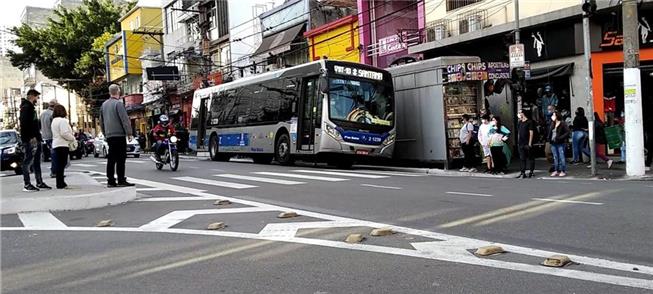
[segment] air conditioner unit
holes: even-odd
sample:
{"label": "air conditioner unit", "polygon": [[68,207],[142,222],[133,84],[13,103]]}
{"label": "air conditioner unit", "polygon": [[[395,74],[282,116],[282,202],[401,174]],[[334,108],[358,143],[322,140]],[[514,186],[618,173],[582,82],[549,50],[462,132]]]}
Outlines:
{"label": "air conditioner unit", "polygon": [[472,14],[474,15],[470,15],[467,17],[468,25],[468,31],[471,32],[481,30],[483,27],[482,22],[483,24],[483,16],[480,14]]}
{"label": "air conditioner unit", "polygon": [[459,32],[459,34],[463,34],[469,32],[469,23],[468,19],[461,19],[463,20],[459,20],[458,26]]}
{"label": "air conditioner unit", "polygon": [[447,37],[447,29],[445,24],[441,24],[434,27],[434,39],[437,40],[441,40]]}

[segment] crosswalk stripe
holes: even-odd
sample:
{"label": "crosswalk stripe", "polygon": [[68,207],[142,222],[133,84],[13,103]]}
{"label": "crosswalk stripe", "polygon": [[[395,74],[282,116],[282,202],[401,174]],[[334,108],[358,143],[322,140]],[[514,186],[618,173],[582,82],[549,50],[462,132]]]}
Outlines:
{"label": "crosswalk stripe", "polygon": [[74,163],[73,166],[86,167],[96,167],[97,165],[90,164]]}
{"label": "crosswalk stripe", "polygon": [[329,177],[325,177],[308,175],[298,174],[287,173],[267,172],[253,172],[256,174],[284,177],[295,178],[307,179],[334,182],[343,181],[347,181],[348,179]]}
{"label": "crosswalk stripe", "polygon": [[131,163],[144,164],[145,162],[146,161],[133,160],[127,160],[125,161]]}
{"label": "crosswalk stripe", "polygon": [[25,227],[30,228],[30,227],[47,228],[66,228],[67,226],[57,218],[49,212],[26,212],[24,213],[18,213],[18,217]]}
{"label": "crosswalk stripe", "polygon": [[416,177],[421,177],[428,176],[425,174],[414,173],[404,172],[390,172],[382,171],[362,170],[351,170],[349,171],[344,171],[347,172],[362,172],[368,174],[375,174],[391,176]]}
{"label": "crosswalk stripe", "polygon": [[376,175],[354,173],[336,172],[332,171],[310,170],[293,170],[294,172],[309,173],[318,174],[331,175],[340,176],[355,177],[360,178],[375,179],[388,178],[388,176]]}
{"label": "crosswalk stripe", "polygon": [[292,181],[288,180],[284,180],[271,178],[259,177],[241,175],[233,174],[216,174],[215,176],[228,178],[255,181],[269,183],[285,185],[292,185],[305,184],[305,182]]}
{"label": "crosswalk stripe", "polygon": [[178,180],[196,183],[217,186],[229,188],[238,189],[256,188],[257,186],[230,182],[218,181],[205,179],[201,178],[191,177],[176,177],[172,179]]}

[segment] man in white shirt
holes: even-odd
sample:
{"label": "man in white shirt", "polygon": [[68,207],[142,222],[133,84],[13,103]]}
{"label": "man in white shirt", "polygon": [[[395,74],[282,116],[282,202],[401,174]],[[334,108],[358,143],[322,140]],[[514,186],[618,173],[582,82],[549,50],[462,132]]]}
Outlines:
{"label": "man in white shirt", "polygon": [[460,130],[459,137],[461,144],[461,148],[464,155],[464,159],[463,166],[459,171],[464,171],[475,172],[476,170],[474,167],[474,145],[472,139],[474,128],[471,117],[465,113],[462,117],[463,121],[463,125]]}
{"label": "man in white shirt", "polygon": [[487,168],[486,172],[492,171],[492,160],[491,153],[489,145],[489,132],[491,128],[490,122],[490,118],[488,114],[481,115],[482,123],[479,128],[478,135],[478,140],[482,147],[483,151],[483,155],[487,164]]}

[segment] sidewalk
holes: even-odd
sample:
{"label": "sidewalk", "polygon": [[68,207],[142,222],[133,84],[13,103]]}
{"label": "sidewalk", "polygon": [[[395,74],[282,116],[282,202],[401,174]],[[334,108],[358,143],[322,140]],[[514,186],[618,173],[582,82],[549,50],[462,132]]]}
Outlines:
{"label": "sidewalk", "polygon": [[[108,188],[86,173],[70,172],[66,174],[66,181],[71,189],[62,189],[42,190],[38,192],[22,192],[23,180],[22,176],[3,176],[0,180],[1,189],[0,198],[0,214],[6,214],[24,212],[49,211],[72,210],[81,210],[101,207],[118,204],[132,200],[136,198],[136,187]],[[54,187],[54,179],[46,178],[45,183]]]}

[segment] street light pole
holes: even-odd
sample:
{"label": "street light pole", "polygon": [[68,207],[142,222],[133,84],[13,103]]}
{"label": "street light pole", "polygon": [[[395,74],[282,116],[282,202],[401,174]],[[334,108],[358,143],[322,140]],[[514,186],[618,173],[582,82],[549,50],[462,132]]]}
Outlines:
{"label": "street light pole", "polygon": [[626,157],[626,174],[631,177],[640,177],[645,175],[642,107],[641,80],[639,62],[638,9],[636,0],[622,0],[622,7],[624,71],[624,100],[625,120],[624,125],[625,129]]}
{"label": "street light pole", "polygon": [[589,3],[591,1],[583,0],[583,30],[584,52],[584,59],[587,70],[585,78],[586,82],[586,90],[587,96],[586,101],[587,113],[589,114],[588,121],[589,145],[590,151],[591,173],[592,177],[596,175],[596,154],[594,120],[594,108],[593,93],[592,76],[591,53],[590,26],[589,19],[596,8],[595,3]]}
{"label": "street light pole", "polygon": [[520,27],[519,8],[519,0],[514,0],[515,12],[514,10],[515,16],[515,24],[516,28],[515,29],[515,44],[519,44],[521,40],[520,39]]}

